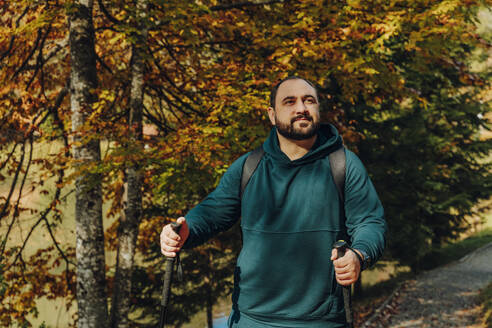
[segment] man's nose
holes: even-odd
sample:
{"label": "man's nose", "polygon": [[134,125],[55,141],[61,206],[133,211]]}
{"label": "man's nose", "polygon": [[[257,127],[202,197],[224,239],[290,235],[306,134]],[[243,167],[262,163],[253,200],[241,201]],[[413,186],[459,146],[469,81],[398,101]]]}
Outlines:
{"label": "man's nose", "polygon": [[308,112],[307,107],[304,103],[303,101],[299,101],[296,105],[296,113],[302,113],[300,114]]}

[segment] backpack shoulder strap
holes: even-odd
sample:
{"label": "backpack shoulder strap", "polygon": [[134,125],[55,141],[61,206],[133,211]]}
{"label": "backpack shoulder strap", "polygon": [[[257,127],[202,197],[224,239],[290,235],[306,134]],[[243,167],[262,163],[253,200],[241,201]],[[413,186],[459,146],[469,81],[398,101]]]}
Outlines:
{"label": "backpack shoulder strap", "polygon": [[[336,185],[339,196],[340,203],[342,206],[344,203],[344,190],[345,186],[346,164],[346,160],[345,147],[343,146],[335,151],[329,154],[329,158],[332,176]],[[343,211],[343,205],[342,209]]]}
{"label": "backpack shoulder strap", "polygon": [[345,189],[346,164],[346,160],[345,147],[343,146],[335,151],[329,154],[329,158],[332,176],[336,186],[339,197],[339,221],[342,228],[342,233],[338,238],[345,240],[349,243],[349,238],[348,233],[346,227],[345,204],[344,199],[345,201],[344,187]]}
{"label": "backpack shoulder strap", "polygon": [[252,151],[247,157],[242,169],[241,182],[240,196],[241,200],[244,192],[245,188],[249,181],[252,175],[256,169],[264,154],[264,151],[262,145]]}

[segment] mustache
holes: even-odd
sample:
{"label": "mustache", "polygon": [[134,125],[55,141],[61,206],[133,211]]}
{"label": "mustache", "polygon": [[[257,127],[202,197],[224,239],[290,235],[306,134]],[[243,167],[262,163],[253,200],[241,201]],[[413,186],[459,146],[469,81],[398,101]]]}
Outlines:
{"label": "mustache", "polygon": [[291,119],[291,123],[292,123],[299,119],[306,119],[310,121],[313,121],[313,119],[311,115],[307,114],[300,114]]}

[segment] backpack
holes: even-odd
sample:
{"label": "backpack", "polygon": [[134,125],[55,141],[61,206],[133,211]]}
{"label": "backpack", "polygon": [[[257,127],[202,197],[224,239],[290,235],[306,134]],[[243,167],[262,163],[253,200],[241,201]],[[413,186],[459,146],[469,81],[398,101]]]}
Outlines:
{"label": "backpack", "polygon": [[[344,201],[344,193],[346,169],[346,160],[345,147],[343,146],[328,155],[330,163],[331,171],[337,190],[339,196],[340,212],[340,216],[341,222],[345,222]],[[242,169],[241,181],[240,198],[242,198],[245,188],[264,154],[264,151],[262,145],[252,151],[247,157]]]}

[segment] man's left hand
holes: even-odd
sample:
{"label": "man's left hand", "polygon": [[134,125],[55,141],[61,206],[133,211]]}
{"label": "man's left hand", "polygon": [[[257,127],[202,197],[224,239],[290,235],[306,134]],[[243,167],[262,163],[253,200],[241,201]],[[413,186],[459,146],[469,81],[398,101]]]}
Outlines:
{"label": "man's left hand", "polygon": [[351,249],[347,249],[343,257],[337,259],[337,250],[333,248],[331,256],[334,266],[336,279],[339,284],[343,286],[347,286],[353,284],[358,280],[361,270],[360,263],[358,258]]}

